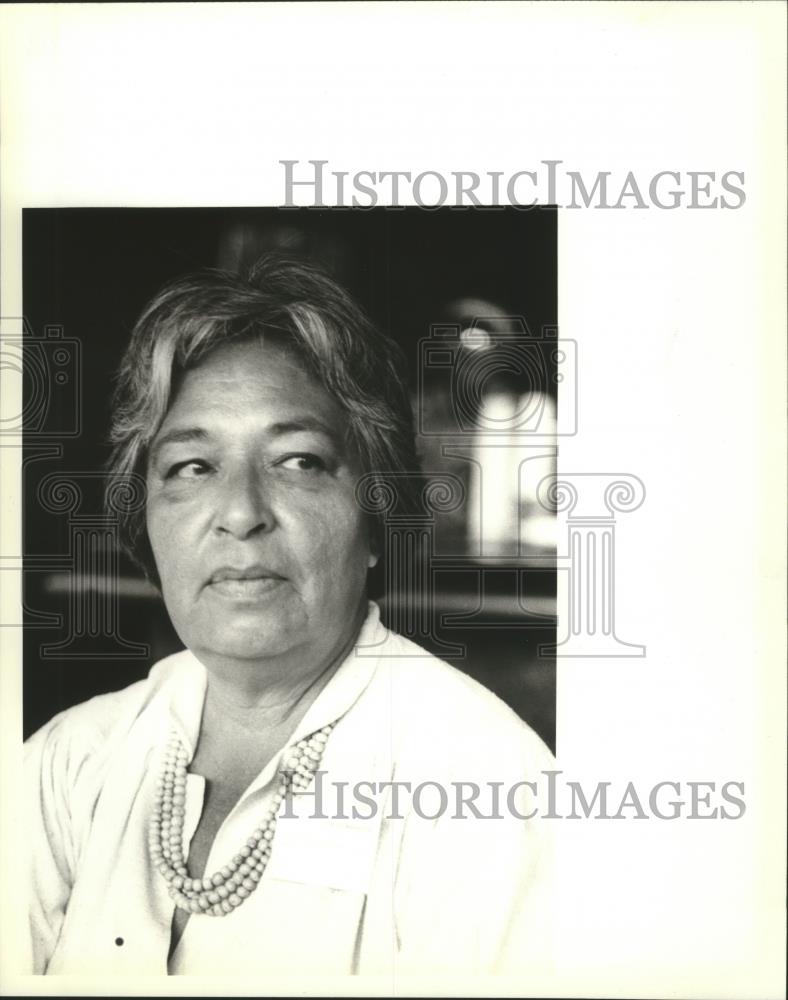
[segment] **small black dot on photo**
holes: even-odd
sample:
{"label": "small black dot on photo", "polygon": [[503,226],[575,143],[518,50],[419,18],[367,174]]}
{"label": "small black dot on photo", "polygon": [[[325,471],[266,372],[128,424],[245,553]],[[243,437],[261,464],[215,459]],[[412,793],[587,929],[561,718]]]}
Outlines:
{"label": "small black dot on photo", "polygon": [[121,937],[117,937],[115,940],[115,944],[118,946],[122,946],[124,943],[124,939]]}

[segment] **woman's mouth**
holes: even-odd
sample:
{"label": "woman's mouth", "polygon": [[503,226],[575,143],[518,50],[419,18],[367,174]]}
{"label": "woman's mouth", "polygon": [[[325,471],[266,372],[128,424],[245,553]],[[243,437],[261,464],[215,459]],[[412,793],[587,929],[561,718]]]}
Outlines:
{"label": "woman's mouth", "polygon": [[218,594],[233,599],[248,600],[258,598],[272,591],[284,582],[282,577],[258,567],[238,568],[225,567],[213,574],[209,583],[210,587]]}

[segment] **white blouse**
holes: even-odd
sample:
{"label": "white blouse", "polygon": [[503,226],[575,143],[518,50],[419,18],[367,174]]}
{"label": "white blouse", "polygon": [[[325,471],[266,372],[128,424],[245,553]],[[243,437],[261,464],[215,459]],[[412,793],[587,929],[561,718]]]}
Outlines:
{"label": "white blouse", "polygon": [[[174,905],[148,854],[147,836],[163,751],[173,727],[191,754],[196,746],[206,686],[206,668],[187,650],[156,663],[147,679],[114,694],[101,695],[56,716],[26,743],[26,787],[31,791],[26,836],[30,846],[29,969],[32,973],[242,975],[261,973],[364,974],[524,972],[549,960],[551,918],[549,821],[521,819],[507,807],[507,791],[515,785],[519,812],[528,815],[527,782],[553,766],[553,758],[538,737],[499,699],[464,674],[384,627],[372,602],[356,647],[321,692],[288,743],[259,774],[224,821],[212,845],[206,875],[224,866],[246,841],[271,803],[288,748],[315,730],[335,721],[320,767],[320,803],[313,787],[291,799],[291,815],[279,818],[269,864],[255,891],[226,917],[192,916],[170,961],[168,955]],[[202,810],[204,780],[188,775],[184,837],[187,847]],[[492,783],[498,783],[500,807],[494,811]]]}

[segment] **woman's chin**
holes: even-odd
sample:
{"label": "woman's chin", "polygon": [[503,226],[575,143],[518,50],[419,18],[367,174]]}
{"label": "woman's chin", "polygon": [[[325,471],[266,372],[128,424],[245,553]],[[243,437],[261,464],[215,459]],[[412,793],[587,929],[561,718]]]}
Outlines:
{"label": "woman's chin", "polygon": [[254,661],[282,655],[304,642],[305,634],[303,629],[287,625],[280,620],[275,623],[257,616],[232,616],[231,621],[224,621],[214,627],[202,627],[197,634],[181,635],[182,642],[198,656]]}

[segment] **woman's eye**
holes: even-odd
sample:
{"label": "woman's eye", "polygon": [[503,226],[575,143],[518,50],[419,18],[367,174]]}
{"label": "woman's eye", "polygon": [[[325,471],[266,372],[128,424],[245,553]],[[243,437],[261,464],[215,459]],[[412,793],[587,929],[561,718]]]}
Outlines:
{"label": "woman's eye", "polygon": [[324,461],[314,454],[304,453],[289,456],[279,464],[284,468],[304,472],[311,472],[322,471],[326,469],[326,465]]}
{"label": "woman's eye", "polygon": [[166,479],[196,479],[205,475],[209,470],[209,466],[205,462],[198,460],[191,460],[189,461],[177,463],[168,470]]}

